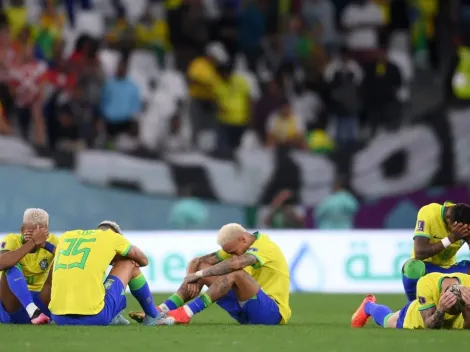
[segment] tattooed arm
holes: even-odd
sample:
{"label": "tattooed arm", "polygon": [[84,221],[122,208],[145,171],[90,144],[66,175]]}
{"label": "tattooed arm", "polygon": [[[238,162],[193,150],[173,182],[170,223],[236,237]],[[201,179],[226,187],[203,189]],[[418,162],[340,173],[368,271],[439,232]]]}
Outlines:
{"label": "tattooed arm", "polygon": [[203,256],[195,258],[188,263],[187,270],[187,274],[191,274],[196,272],[198,270],[201,263],[207,264],[211,266],[221,262],[221,261],[217,255],[217,251]]}
{"label": "tattooed arm", "polygon": [[240,270],[246,267],[256,264],[259,260],[254,256],[250,254],[246,253],[241,256],[234,256],[215,265],[209,268],[205,269],[201,271],[201,277],[205,277],[218,276],[225,275],[235,271]]}
{"label": "tattooed arm", "polygon": [[444,319],[445,313],[435,307],[434,307],[421,311],[420,312],[422,317],[426,328],[431,329],[440,329],[443,327],[444,323]]}

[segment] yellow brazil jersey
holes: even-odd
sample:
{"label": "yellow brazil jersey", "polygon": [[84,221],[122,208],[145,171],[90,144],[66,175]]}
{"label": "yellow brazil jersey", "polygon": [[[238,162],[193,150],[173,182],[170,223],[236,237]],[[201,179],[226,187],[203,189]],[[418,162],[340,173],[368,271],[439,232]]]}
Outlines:
{"label": "yellow brazil jersey", "polygon": [[51,301],[49,307],[53,314],[58,315],[76,314],[81,315],[95,315],[103,309],[105,292],[103,281],[108,267],[116,254],[126,256],[132,245],[125,237],[110,230],[75,230],[66,232],[61,236],[56,251],[56,258],[53,269]]}
{"label": "yellow brazil jersey", "polygon": [[[450,277],[458,279],[463,286],[470,286],[470,276],[462,273],[445,274],[439,273],[430,273],[421,278],[418,282],[417,287],[417,299],[410,304],[404,320],[403,328],[410,329],[415,329],[424,328],[425,326],[420,312],[424,310],[432,308],[438,305],[442,289],[442,280]],[[462,315],[452,315],[446,314],[445,317],[444,328],[449,329],[463,329],[463,319]]]}
{"label": "yellow brazil jersey", "polygon": [[[414,234],[414,237],[425,237],[430,239],[431,243],[435,243],[440,241],[449,235],[450,231],[447,226],[444,217],[445,208],[456,204],[449,202],[445,202],[444,205],[434,203],[424,206],[419,210]],[[457,241],[439,253],[423,261],[446,268],[451,266],[456,263],[456,254],[463,244],[463,241]],[[414,258],[415,254],[413,249],[412,258]]]}
{"label": "yellow brazil jersey", "polygon": [[189,65],[187,74],[189,81],[189,95],[194,98],[207,100],[211,100],[214,98],[214,94],[213,90],[215,85],[219,82],[220,78],[214,66],[207,58],[203,57],[197,57]]}
{"label": "yellow brazil jersey", "polygon": [[[23,274],[28,285],[28,290],[40,292],[48,276],[49,270],[54,257],[53,254],[42,248],[28,254],[21,259],[19,263]],[[23,244],[23,236],[20,234],[9,234],[3,238],[0,247],[0,251],[12,251],[20,248]],[[48,241],[56,246],[58,245],[59,240],[57,236],[49,233]]]}
{"label": "yellow brazil jersey", "polygon": [[214,87],[214,91],[219,111],[218,114],[218,118],[222,123],[231,125],[242,126],[248,124],[250,115],[250,107],[251,103],[250,96],[250,86],[246,79],[242,75],[234,74],[227,80],[220,80]]}
{"label": "yellow brazil jersey", "polygon": [[[246,252],[256,257],[258,261],[254,266],[243,269],[251,275],[260,286],[264,292],[278,304],[280,313],[282,317],[281,324],[287,324],[291,316],[291,310],[289,305],[290,283],[289,269],[285,258],[281,250],[267,235],[256,232],[257,239]],[[219,259],[224,260],[232,257],[222,249],[217,252]]]}

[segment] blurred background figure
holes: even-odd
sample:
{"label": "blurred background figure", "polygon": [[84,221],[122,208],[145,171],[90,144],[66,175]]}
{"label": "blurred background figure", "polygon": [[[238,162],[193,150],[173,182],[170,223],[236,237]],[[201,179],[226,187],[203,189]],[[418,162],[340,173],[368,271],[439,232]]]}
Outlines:
{"label": "blurred background figure", "polygon": [[266,226],[270,228],[283,229],[303,228],[305,224],[304,221],[304,217],[295,209],[295,205],[291,203],[293,194],[290,190],[283,190],[275,196],[271,203],[264,221]]}
{"label": "blurred background figure", "polygon": [[354,219],[359,207],[359,203],[352,193],[351,193],[345,188],[343,180],[337,180],[333,186],[332,193],[319,203],[315,210],[315,218],[318,229],[352,229],[354,226]]}
{"label": "blurred background figure", "polygon": [[177,229],[204,229],[210,215],[207,208],[202,201],[193,195],[191,186],[186,186],[179,191],[179,195],[180,199],[176,202],[170,210],[169,221],[172,226]]}

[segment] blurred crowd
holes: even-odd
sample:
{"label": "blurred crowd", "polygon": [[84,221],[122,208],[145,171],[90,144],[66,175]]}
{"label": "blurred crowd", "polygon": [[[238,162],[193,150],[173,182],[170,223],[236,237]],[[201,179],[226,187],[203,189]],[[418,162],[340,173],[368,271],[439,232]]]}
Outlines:
{"label": "blurred crowd", "polygon": [[440,2],[436,0],[270,0],[115,0],[111,1],[3,0],[0,18],[0,134],[18,135],[37,145],[57,150],[76,150],[82,148],[103,148],[128,152],[143,151],[153,153],[199,149],[205,151],[230,152],[238,148],[270,147],[284,145],[317,153],[327,153],[339,148],[349,148],[359,142],[365,142],[381,130],[398,128],[402,122],[403,111],[410,98],[410,87],[415,65],[438,70],[439,62],[436,52],[435,24]]}

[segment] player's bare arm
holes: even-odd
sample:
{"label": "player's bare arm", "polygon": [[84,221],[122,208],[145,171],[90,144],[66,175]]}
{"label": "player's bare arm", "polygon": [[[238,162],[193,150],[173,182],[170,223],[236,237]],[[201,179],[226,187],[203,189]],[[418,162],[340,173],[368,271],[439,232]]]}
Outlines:
{"label": "player's bare arm", "polygon": [[188,275],[185,279],[186,282],[193,282],[198,280],[199,278],[225,275],[235,271],[240,270],[246,267],[253,265],[257,263],[257,258],[250,254],[246,253],[240,256],[234,256],[215,265],[209,268],[200,271],[194,274]]}
{"label": "player's bare arm", "polygon": [[191,274],[194,273],[199,270],[199,268],[201,264],[214,265],[220,263],[221,261],[217,255],[217,252],[214,252],[203,256],[192,259],[188,264],[187,269],[187,274]]}
{"label": "player's bare arm", "polygon": [[440,329],[443,327],[444,323],[444,319],[445,313],[439,310],[435,307],[433,307],[420,312],[424,322],[426,328],[431,329]]}
{"label": "player's bare arm", "polygon": [[129,259],[137,263],[140,267],[144,267],[148,265],[148,259],[146,255],[137,247],[133,245],[132,245],[129,251],[126,256]]}
{"label": "player's bare arm", "polygon": [[462,314],[464,321],[463,329],[470,329],[470,288],[468,287],[461,287],[460,290],[461,300],[463,301],[462,308]]}

